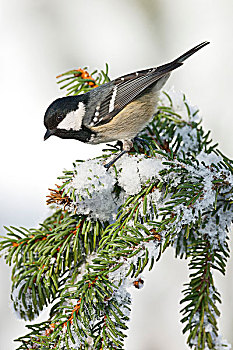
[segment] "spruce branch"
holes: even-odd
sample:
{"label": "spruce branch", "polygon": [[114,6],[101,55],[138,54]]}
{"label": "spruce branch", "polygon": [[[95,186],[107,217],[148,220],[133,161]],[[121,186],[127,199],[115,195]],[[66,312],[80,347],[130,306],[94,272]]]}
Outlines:
{"label": "spruce branch", "polygon": [[[143,273],[147,267],[150,271],[168,247],[174,247],[176,257],[189,259],[190,281],[185,284],[182,314],[183,332],[188,333],[187,344],[194,349],[230,349],[230,345],[219,336],[218,325],[220,295],[214,284],[214,270],[224,274],[229,251],[227,241],[233,215],[233,161],[224,156],[210,140],[210,133],[205,133],[202,127],[198,109],[190,104],[184,95],[171,90],[162,94],[160,104],[153,119],[134,142],[134,147],[106,172],[103,164],[118,151],[113,147],[106,149],[100,157],[85,161],[74,161],[72,170],[67,170],[58,178],[62,183],[51,190],[46,203],[56,205],[56,211],[36,229],[7,228],[7,236],[2,238],[0,248],[4,251],[6,262],[13,266],[12,277],[12,295],[15,309],[20,313],[20,317],[31,320],[46,306],[53,302],[48,321],[28,326],[30,333],[18,339],[20,343],[19,349],[123,349],[125,336],[131,308],[131,298],[128,287],[141,288],[144,283]],[[94,72],[89,75],[85,69],[72,70],[62,75],[62,81],[69,94],[81,93],[108,81],[108,66],[105,71]]]}
{"label": "spruce branch", "polygon": [[188,344],[195,349],[205,349],[207,345],[211,349],[221,345],[222,338],[218,336],[217,320],[220,315],[220,313],[216,303],[221,303],[220,295],[215,286],[214,287],[213,273],[212,269],[216,269],[225,275],[226,258],[229,257],[227,244],[225,242],[225,247],[220,247],[221,251],[215,250],[211,247],[208,236],[204,236],[202,241],[200,240],[190,248],[190,254],[191,260],[189,264],[189,267],[192,272],[190,275],[190,281],[187,285],[187,287],[183,292],[185,296],[180,303],[187,303],[182,312],[185,317],[180,321],[187,323],[183,331],[184,333],[189,331]]}
{"label": "spruce branch", "polygon": [[87,70],[87,67],[71,70],[57,76],[58,80],[59,78],[58,84],[59,84],[66,83],[59,88],[63,89],[67,89],[67,95],[76,95],[80,93],[85,93],[94,88],[98,86],[108,82],[110,80],[108,76],[108,66],[106,63],[105,71],[103,70],[100,71],[96,70],[89,74]]}

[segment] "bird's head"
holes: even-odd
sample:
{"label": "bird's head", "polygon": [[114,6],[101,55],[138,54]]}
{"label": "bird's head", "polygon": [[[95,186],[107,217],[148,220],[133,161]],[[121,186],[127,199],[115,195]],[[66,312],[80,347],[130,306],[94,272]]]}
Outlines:
{"label": "bird's head", "polygon": [[85,106],[79,96],[71,96],[67,97],[60,98],[51,103],[51,104],[46,111],[44,118],[44,124],[47,130],[44,136],[44,140],[48,139],[52,135],[54,135],[63,138],[73,138],[73,133],[78,131],[81,127],[83,117],[85,113]]}

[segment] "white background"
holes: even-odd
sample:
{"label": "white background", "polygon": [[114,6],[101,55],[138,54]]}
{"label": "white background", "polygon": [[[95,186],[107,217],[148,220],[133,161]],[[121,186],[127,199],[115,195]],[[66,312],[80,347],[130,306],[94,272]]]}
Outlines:
{"label": "white background", "polygon": [[[73,160],[91,157],[101,153],[102,146],[89,146],[76,141],[64,140],[52,137],[44,143],[43,115],[48,105],[57,97],[65,95],[56,84],[55,76],[69,69],[88,65],[90,69],[103,68],[106,61],[110,67],[110,76],[113,78],[128,72],[158,65],[169,61],[201,41],[208,40],[212,43],[189,59],[182,68],[173,73],[166,87],[173,86],[178,90],[184,91],[191,101],[200,108],[206,130],[211,129],[214,142],[219,142],[220,149],[229,157],[233,157],[232,118],[233,39],[233,0],[175,0],[116,0],[68,0],[0,0],[1,8],[0,28],[1,42],[0,48],[1,92],[1,124],[0,134],[1,166],[0,177],[1,191],[0,230],[5,225],[35,227],[49,214],[45,202],[49,187],[53,187],[63,168],[71,168]],[[177,350],[186,349],[185,340],[181,332],[179,308],[182,286],[188,279],[187,262],[174,259],[174,253],[170,248],[152,272],[145,275],[145,286],[141,291],[133,290],[133,305],[132,318],[125,349],[130,350]],[[0,265],[0,350],[12,350],[17,347],[12,340],[26,333],[24,322],[16,319],[9,306],[10,282],[10,270],[1,258]],[[217,282],[223,297],[221,328],[224,337],[233,344],[232,261],[228,266],[226,278],[217,276]],[[47,318],[45,313],[39,320]]]}

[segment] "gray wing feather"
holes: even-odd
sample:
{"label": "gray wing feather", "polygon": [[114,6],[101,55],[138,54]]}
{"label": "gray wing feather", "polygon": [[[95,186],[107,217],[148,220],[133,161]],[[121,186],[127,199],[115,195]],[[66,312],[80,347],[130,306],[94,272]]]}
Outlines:
{"label": "gray wing feather", "polygon": [[[108,122],[121,111],[124,107],[135,99],[139,95],[148,87],[154,84],[162,77],[168,73],[163,72],[158,74],[154,72],[148,74],[144,76],[136,76],[127,81],[123,81],[119,83],[116,81],[111,90],[102,102],[100,106],[93,116],[93,121],[92,126],[99,126],[104,124]],[[117,93],[114,96],[114,91]],[[96,112],[97,112],[97,116],[95,117]],[[114,98],[114,101],[111,100]]]}

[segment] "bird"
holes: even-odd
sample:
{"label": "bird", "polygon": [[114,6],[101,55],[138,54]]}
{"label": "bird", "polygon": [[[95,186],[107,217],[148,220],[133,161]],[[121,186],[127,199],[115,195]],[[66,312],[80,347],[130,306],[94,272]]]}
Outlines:
{"label": "bird", "polygon": [[165,84],[173,70],[183,65],[184,61],[199,50],[209,44],[209,41],[204,41],[186,52],[174,60],[170,62],[157,67],[142,70],[121,76],[102,85],[96,87],[84,94],[59,98],[52,102],[45,112],[44,120],[44,124],[47,129],[43,140],[47,140],[50,136],[54,135],[63,139],[75,139],[88,144],[94,144],[105,143],[115,141],[121,142],[121,152],[111,161],[104,165],[107,169],[117,161],[124,153],[129,152],[133,145],[133,140],[142,129],[148,124],[155,112],[156,106],[159,100],[159,95],[162,88]]}

